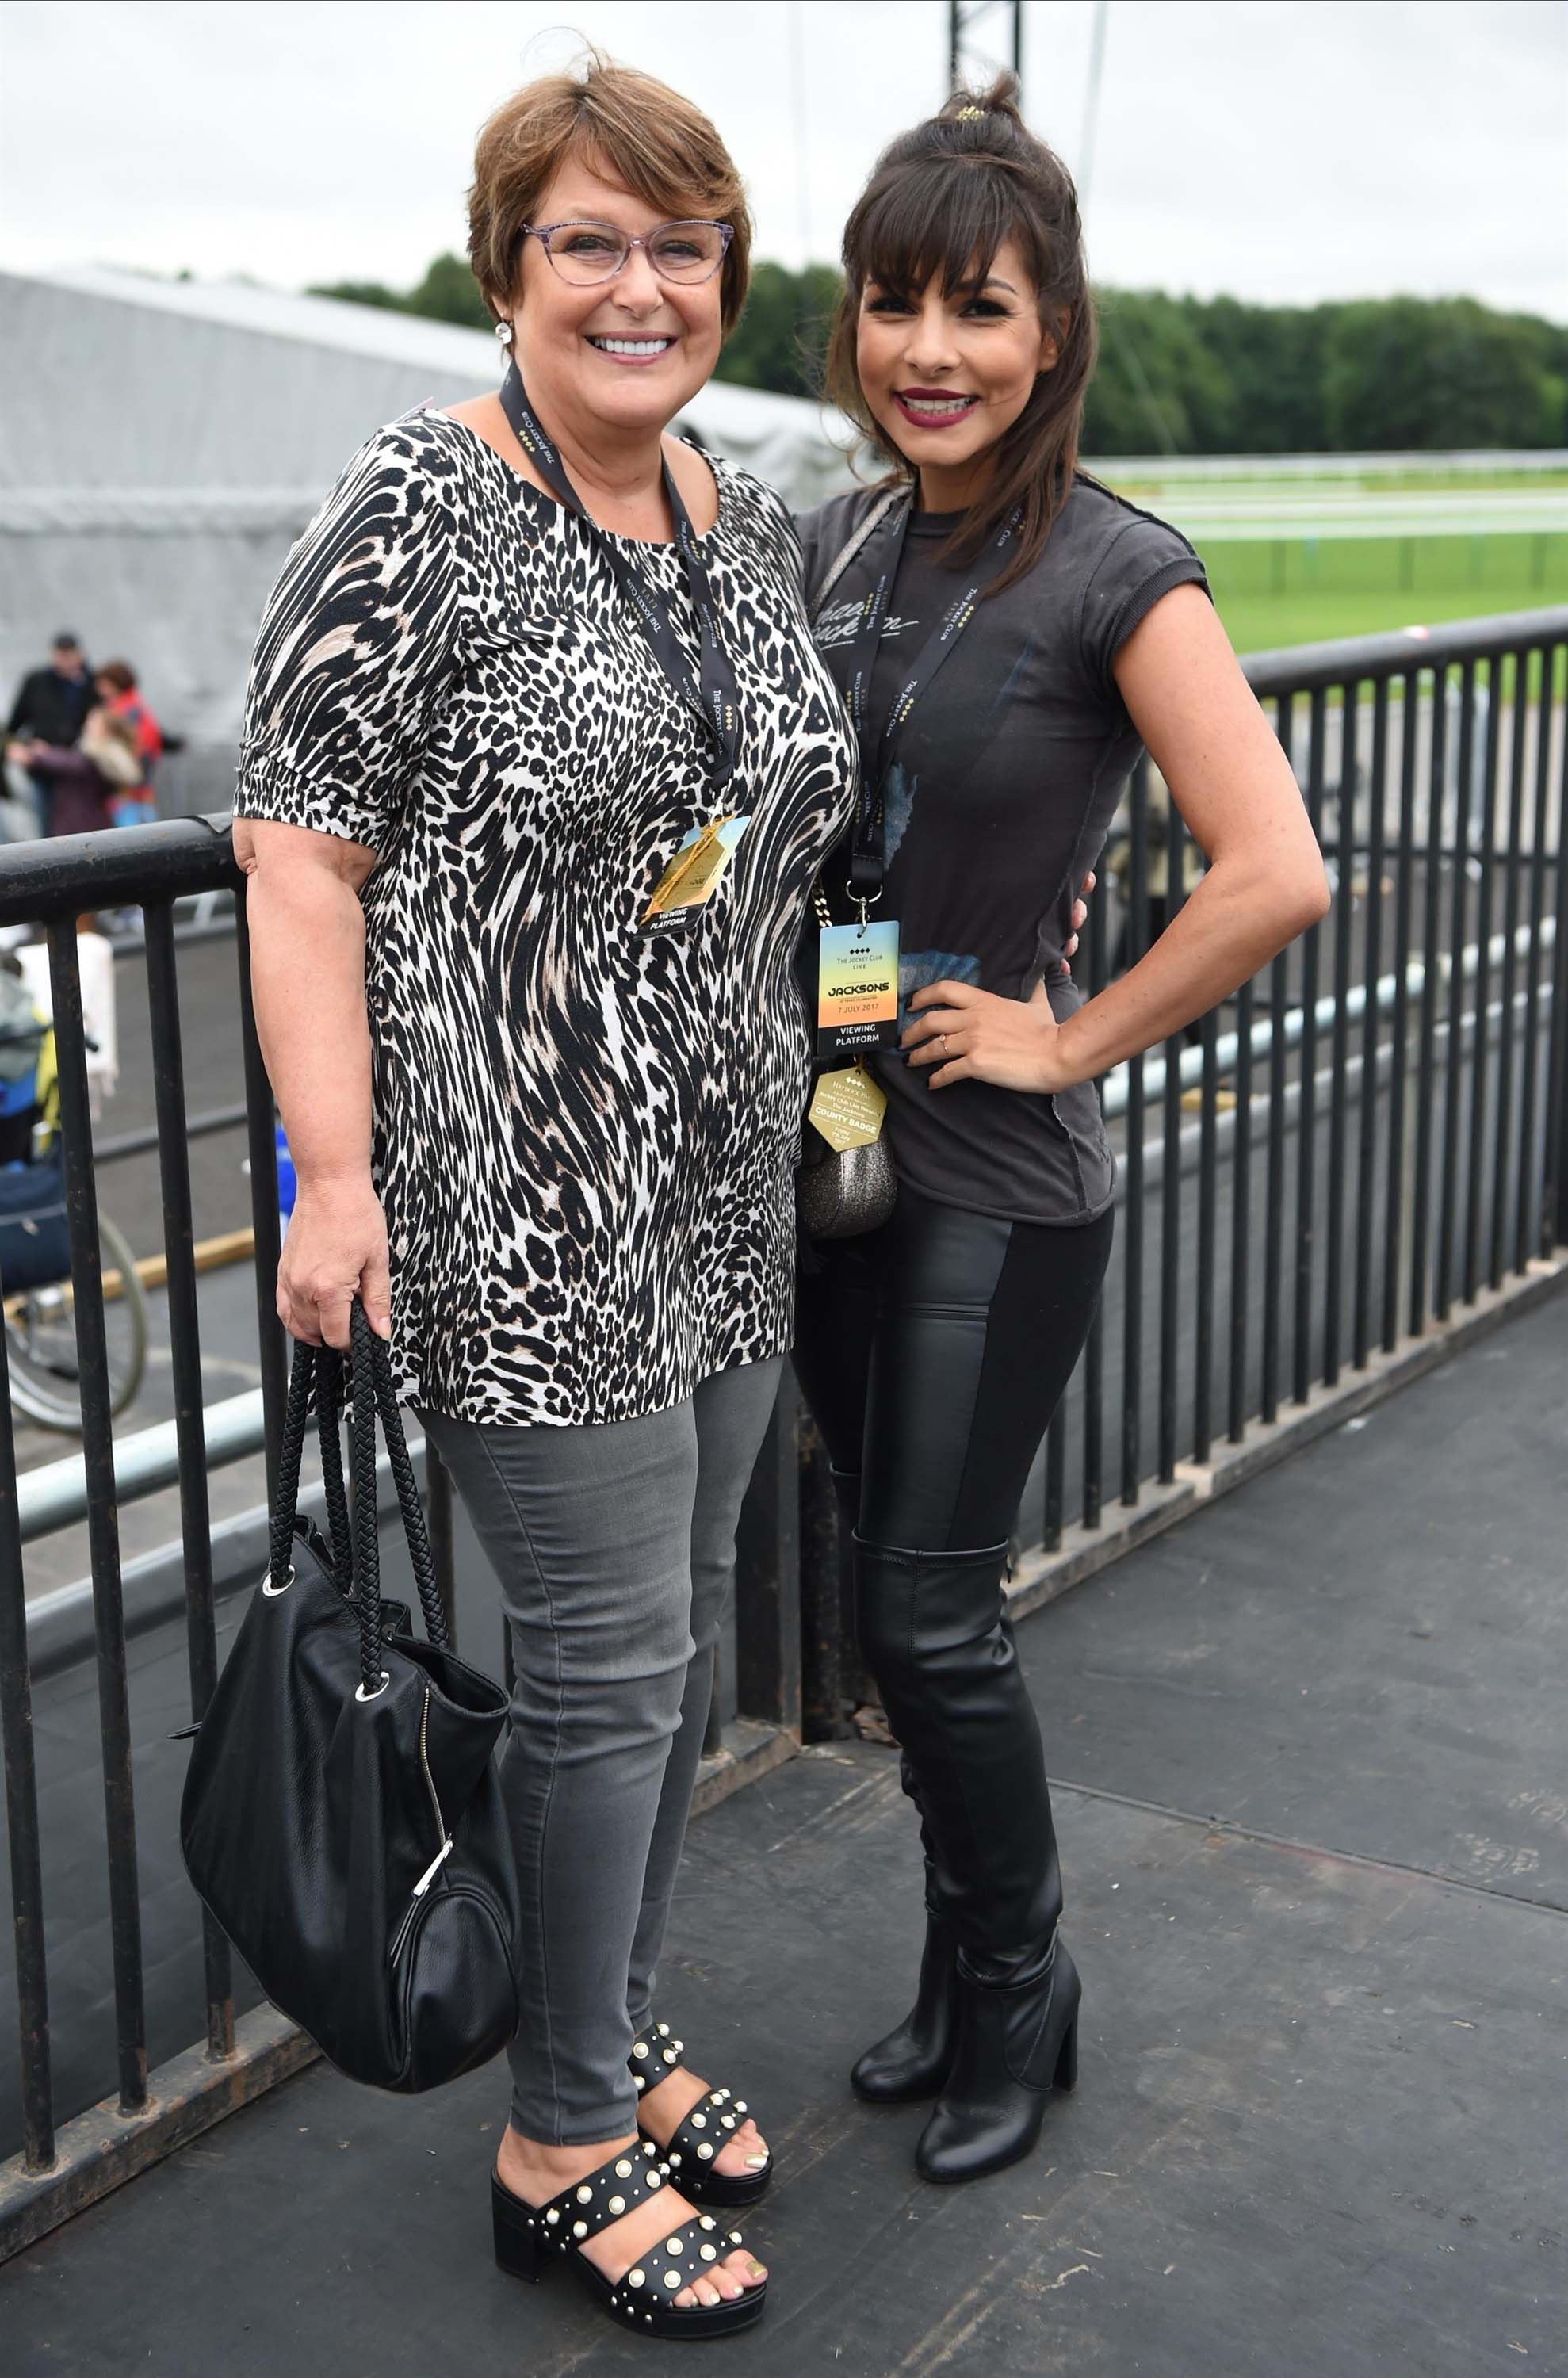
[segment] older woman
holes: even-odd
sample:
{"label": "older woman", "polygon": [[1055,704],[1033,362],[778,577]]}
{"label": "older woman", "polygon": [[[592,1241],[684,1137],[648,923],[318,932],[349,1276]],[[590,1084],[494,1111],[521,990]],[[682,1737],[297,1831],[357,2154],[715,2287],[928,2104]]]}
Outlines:
{"label": "older woman", "polygon": [[519,91],[481,133],[471,199],[471,258],[510,362],[500,395],[409,415],[368,439],[288,560],[258,643],[236,808],[235,849],[247,871],[258,1021],[300,1183],[279,1278],[279,1313],[304,1342],[344,1344],[355,1293],[392,1344],[400,1385],[452,1471],[502,1584],[518,1677],[503,1773],[523,1890],[522,2025],[512,2050],[513,2107],[493,2183],[498,2258],[523,2276],[568,2260],[618,2323],[641,2334],[710,2335],[759,2316],[766,2274],[718,2216],[761,2193],[771,2166],[746,2106],[691,2069],[652,2008],[653,1984],[702,1736],[736,1521],[792,1328],[792,1168],[808,1073],[807,1035],[789,969],[806,895],[849,806],[851,763],[839,701],[805,629],[793,530],[772,491],[665,433],[707,377],[745,295],[749,227],[739,177],[712,125],[670,90],[597,59]]}

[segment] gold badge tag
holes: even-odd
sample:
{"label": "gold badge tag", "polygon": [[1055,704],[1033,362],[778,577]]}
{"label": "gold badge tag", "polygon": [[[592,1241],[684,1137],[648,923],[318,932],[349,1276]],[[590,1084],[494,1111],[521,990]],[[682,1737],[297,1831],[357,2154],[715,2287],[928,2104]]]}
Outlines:
{"label": "gold badge tag", "polygon": [[661,876],[642,919],[644,923],[679,909],[696,907],[705,902],[718,883],[749,818],[732,815],[710,822],[677,853]]}
{"label": "gold badge tag", "polygon": [[809,1121],[837,1152],[874,1143],[880,1135],[887,1108],[886,1096],[860,1062],[849,1068],[826,1074],[818,1080],[809,1111]]}

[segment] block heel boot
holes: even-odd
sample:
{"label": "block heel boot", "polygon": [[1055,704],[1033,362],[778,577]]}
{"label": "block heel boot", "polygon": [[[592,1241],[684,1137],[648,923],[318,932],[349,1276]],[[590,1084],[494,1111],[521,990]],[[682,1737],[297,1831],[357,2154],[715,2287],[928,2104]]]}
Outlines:
{"label": "block heel boot", "polygon": [[1068,1952],[1055,1935],[1043,1971],[1025,1983],[999,1987],[975,1981],[959,1964],[959,2029],[957,2054],[938,2103],[916,2147],[916,2166],[923,2179],[939,2183],[962,2182],[1002,2169],[1030,2154],[1038,2140],[1053,2089],[1071,2090],[1077,2079],[1077,2027],[1082,1985]]}

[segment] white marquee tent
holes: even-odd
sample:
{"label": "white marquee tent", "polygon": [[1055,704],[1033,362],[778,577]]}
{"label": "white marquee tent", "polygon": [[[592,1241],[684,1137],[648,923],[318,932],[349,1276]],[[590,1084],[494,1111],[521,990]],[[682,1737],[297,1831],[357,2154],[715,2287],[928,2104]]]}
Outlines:
{"label": "white marquee tent", "polygon": [[[0,273],[0,684],[5,698],[60,629],[77,632],[92,657],[131,659],[157,715],[191,742],[187,760],[165,780],[164,807],[225,807],[249,651],[263,600],[285,554],[347,458],[373,428],[424,402],[448,402],[496,385],[498,351],[487,334],[392,312],[234,283],[175,282],[86,267],[40,275]],[[811,402],[712,382],[679,425],[770,481],[799,509],[848,482],[845,425]]]}

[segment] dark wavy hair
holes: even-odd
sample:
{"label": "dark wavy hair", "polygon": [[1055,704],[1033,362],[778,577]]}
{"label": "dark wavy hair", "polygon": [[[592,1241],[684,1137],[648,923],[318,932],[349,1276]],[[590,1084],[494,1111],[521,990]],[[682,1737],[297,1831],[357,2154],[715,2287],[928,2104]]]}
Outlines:
{"label": "dark wavy hair", "polygon": [[999,440],[994,474],[942,554],[955,562],[971,558],[1017,504],[1022,506],[1023,524],[1016,557],[990,591],[1013,582],[1037,561],[1078,466],[1085,396],[1096,357],[1097,341],[1075,187],[1064,162],[1022,122],[1017,78],[1003,73],[985,92],[957,91],[937,114],[894,139],[883,152],[846,225],[842,247],[844,290],[831,327],[826,366],[826,392],[858,427],[874,454],[906,477],[911,467],[866,404],[857,368],[857,323],[867,281],[902,297],[917,297],[937,272],[946,295],[975,273],[985,275],[1004,241],[1017,240],[1036,286],[1041,321],[1057,336],[1058,362],[1040,377],[1022,412]]}

